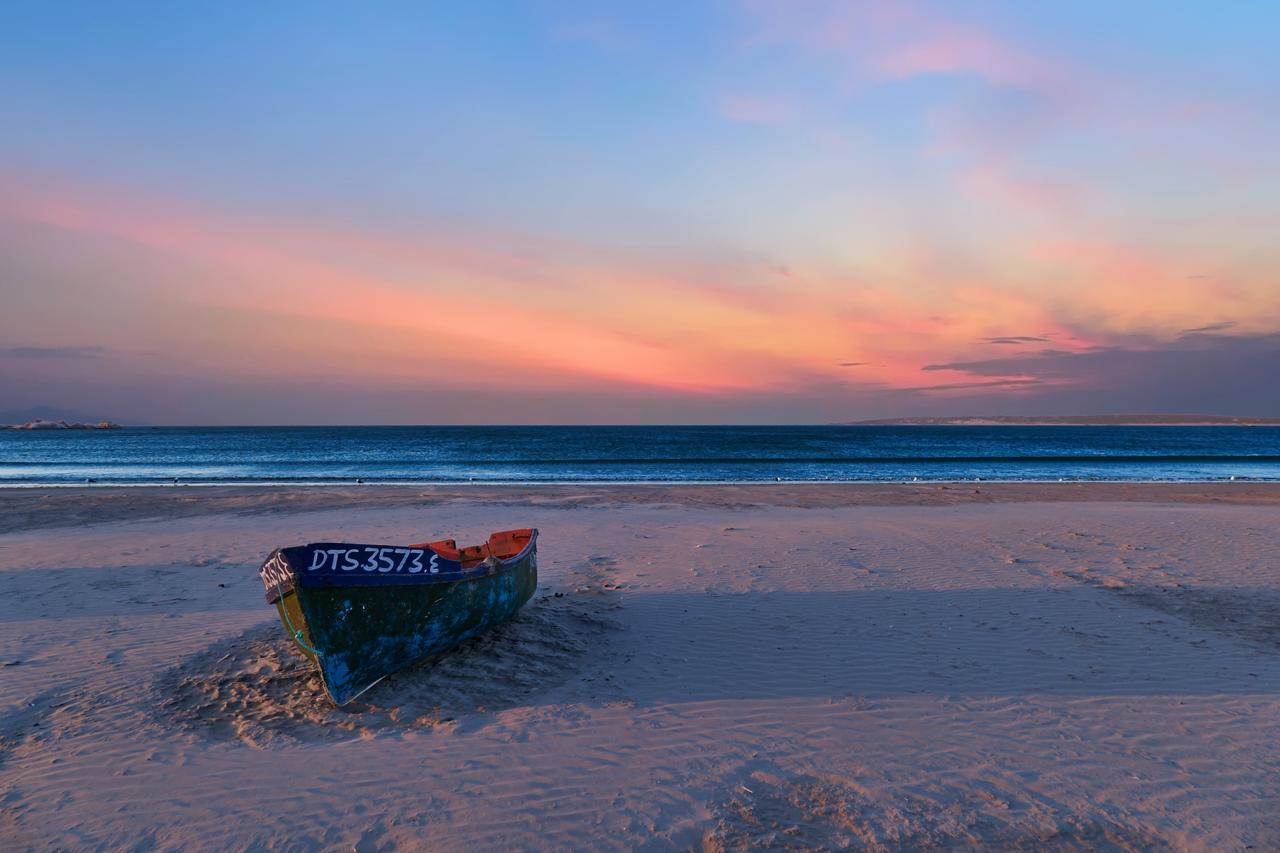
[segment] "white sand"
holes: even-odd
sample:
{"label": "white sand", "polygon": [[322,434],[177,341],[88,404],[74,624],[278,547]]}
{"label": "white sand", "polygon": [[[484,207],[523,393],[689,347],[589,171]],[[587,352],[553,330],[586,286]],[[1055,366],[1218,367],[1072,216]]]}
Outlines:
{"label": "white sand", "polygon": [[[557,489],[471,493],[384,491],[359,496],[183,490],[5,493],[0,554],[0,849],[32,848],[695,848],[991,845],[1008,848],[1280,847],[1280,490],[1251,484],[1226,495],[1187,487],[1073,490],[986,486],[944,506],[925,489]],[[391,678],[348,709],[332,710],[263,599],[255,569],[272,546],[318,540],[417,541],[451,535],[477,541],[493,530],[538,525],[543,589],[514,623],[430,667]]]}

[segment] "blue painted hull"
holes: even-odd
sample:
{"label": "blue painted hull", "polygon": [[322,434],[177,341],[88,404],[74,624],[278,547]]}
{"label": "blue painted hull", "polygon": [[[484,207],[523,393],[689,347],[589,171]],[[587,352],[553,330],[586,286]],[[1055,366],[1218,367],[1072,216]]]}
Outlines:
{"label": "blue painted hull", "polygon": [[506,560],[490,560],[463,571],[458,579],[423,576],[415,582],[401,576],[399,582],[362,575],[352,575],[350,584],[341,583],[341,576],[313,585],[298,577],[287,592],[277,585],[274,602],[285,626],[302,651],[317,662],[326,693],[335,704],[343,706],[387,676],[446,651],[511,618],[531,598],[537,586],[536,534],[520,554]]}

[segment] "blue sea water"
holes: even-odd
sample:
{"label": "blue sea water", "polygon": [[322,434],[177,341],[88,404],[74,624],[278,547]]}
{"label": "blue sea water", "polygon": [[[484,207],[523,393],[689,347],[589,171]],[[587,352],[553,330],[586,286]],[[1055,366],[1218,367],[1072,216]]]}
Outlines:
{"label": "blue sea water", "polygon": [[1280,427],[1002,426],[533,426],[127,428],[116,431],[0,431],[0,486],[169,483],[176,479],[187,484],[349,483],[549,482],[864,481],[1040,480],[1195,481],[1242,479],[1280,480]]}

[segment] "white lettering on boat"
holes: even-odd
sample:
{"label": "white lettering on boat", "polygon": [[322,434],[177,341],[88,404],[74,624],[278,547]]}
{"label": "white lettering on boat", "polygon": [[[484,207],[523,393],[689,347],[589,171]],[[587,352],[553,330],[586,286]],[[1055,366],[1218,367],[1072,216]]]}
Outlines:
{"label": "white lettering on boat", "polygon": [[288,564],[283,555],[278,552],[261,568],[260,572],[266,586],[270,588],[283,585],[291,581],[291,573]]}
{"label": "white lettering on boat", "polygon": [[[307,571],[351,572],[360,569],[366,572],[418,574],[424,571],[435,575],[440,572],[439,557],[436,553],[422,549],[387,547],[362,546],[348,549],[315,549],[312,553],[312,559]],[[288,566],[279,555],[281,577],[287,578],[289,573]],[[424,564],[423,557],[430,552],[429,563]],[[263,576],[267,577],[267,567],[263,568]]]}

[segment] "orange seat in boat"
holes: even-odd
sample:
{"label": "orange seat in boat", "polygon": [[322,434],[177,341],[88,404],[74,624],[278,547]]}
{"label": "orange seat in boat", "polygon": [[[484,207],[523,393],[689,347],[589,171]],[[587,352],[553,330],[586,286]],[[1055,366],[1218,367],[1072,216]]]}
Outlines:
{"label": "orange seat in boat", "polygon": [[517,555],[527,546],[533,535],[533,530],[528,528],[497,532],[491,535],[487,543],[459,548],[453,538],[431,542],[410,544],[410,548],[428,548],[443,558],[460,562],[464,568],[473,566],[492,556],[498,559],[506,559]]}

